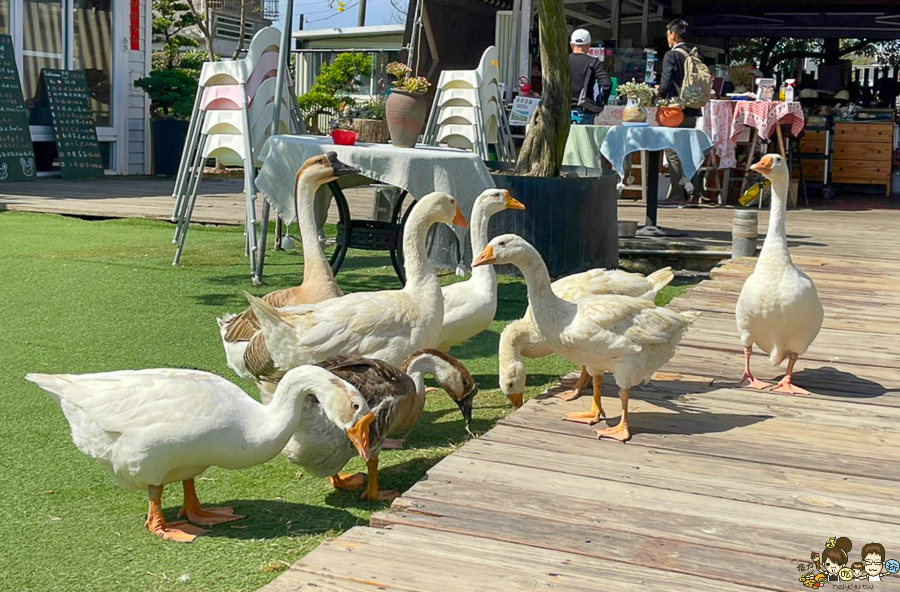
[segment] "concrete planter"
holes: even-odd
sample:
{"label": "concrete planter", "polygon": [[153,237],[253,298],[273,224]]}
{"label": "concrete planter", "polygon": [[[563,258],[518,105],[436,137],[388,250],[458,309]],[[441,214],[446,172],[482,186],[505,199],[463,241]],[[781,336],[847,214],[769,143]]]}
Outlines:
{"label": "concrete planter", "polygon": [[[617,191],[615,175],[584,178],[549,178],[503,175],[491,175],[497,187],[508,189],[512,195],[527,207],[524,211],[507,210],[492,217],[489,227],[489,237],[507,233],[518,234],[530,242],[540,253],[547,265],[551,277],[555,278],[597,267],[613,268],[618,266]],[[505,274],[519,274],[510,266],[504,266],[499,271]]]}

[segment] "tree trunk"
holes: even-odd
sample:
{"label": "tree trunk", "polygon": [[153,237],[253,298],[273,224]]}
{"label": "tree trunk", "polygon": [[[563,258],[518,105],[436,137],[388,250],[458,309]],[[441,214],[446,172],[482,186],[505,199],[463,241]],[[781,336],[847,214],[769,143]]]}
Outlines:
{"label": "tree trunk", "polygon": [[206,46],[209,61],[216,61],[216,56],[213,50],[211,31],[211,22],[209,12],[208,0],[201,0],[202,14],[197,8],[194,3],[195,0],[189,0],[187,3],[196,23],[197,28],[199,29],[204,38]]}
{"label": "tree trunk", "polygon": [[241,0],[240,9],[240,15],[239,36],[237,44],[231,59],[235,60],[239,58],[244,46],[244,36],[246,25],[246,10],[247,0]]}
{"label": "tree trunk", "polygon": [[534,115],[531,128],[524,141],[515,169],[517,174],[532,176],[552,177],[558,175],[570,126],[571,90],[571,74],[568,61],[566,24],[564,14],[563,0],[537,0],[542,70],[542,99]]}

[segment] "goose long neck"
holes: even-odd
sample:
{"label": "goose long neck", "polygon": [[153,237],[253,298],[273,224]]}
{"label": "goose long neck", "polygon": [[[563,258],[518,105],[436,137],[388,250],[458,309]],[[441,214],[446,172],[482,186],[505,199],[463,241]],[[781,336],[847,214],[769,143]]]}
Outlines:
{"label": "goose long neck", "polygon": [[433,222],[425,215],[420,215],[414,210],[407,221],[403,238],[404,258],[404,266],[407,282],[404,289],[415,293],[427,288],[440,290],[440,284],[434,272],[433,266],[427,257],[426,248],[426,241],[427,233]]}
{"label": "goose long neck", "polygon": [[564,301],[560,300],[552,291],[550,278],[546,265],[538,253],[535,251],[518,265],[524,276],[527,287],[529,304],[532,308],[533,318],[536,325],[540,324],[541,319],[548,319],[555,309],[562,305]]}
{"label": "goose long neck", "polygon": [[767,233],[759,258],[760,260],[784,262],[790,264],[791,260],[786,237],[785,222],[788,191],[788,181],[785,177],[772,181],[771,205]]}
{"label": "goose long neck", "polygon": [[273,456],[282,450],[298,427],[300,423],[303,410],[302,399],[314,390],[308,386],[299,386],[295,377],[286,379],[282,379],[276,390],[272,400],[268,405],[255,404],[252,409],[244,413],[244,435],[250,447],[258,449],[269,449]]}
{"label": "goose long neck", "polygon": [[[475,207],[472,212],[470,227],[470,238],[473,257],[477,257],[484,249],[488,242],[488,228],[490,216],[483,207]],[[472,269],[472,279],[489,284],[493,290],[496,290],[496,273],[493,265],[484,265]]]}
{"label": "goose long neck", "polygon": [[331,274],[331,269],[327,261],[318,236],[318,229],[315,222],[314,201],[319,185],[310,181],[308,176],[304,175],[296,178],[295,204],[303,251],[303,283],[314,277],[319,277],[323,274]]}

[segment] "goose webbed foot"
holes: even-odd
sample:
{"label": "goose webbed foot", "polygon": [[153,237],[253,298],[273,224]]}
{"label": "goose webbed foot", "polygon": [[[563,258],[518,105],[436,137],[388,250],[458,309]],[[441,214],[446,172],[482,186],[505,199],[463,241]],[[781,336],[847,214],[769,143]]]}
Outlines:
{"label": "goose webbed foot", "polygon": [[361,473],[357,473],[352,475],[345,473],[339,473],[330,477],[329,478],[329,482],[335,489],[354,490],[361,488],[365,485],[365,476]]}
{"label": "goose webbed foot", "polygon": [[183,521],[170,523],[166,523],[165,519],[161,510],[161,504],[162,486],[149,486],[148,490],[149,504],[145,526],[152,533],[164,540],[183,543],[191,543],[198,537],[207,531]]}
{"label": "goose webbed foot", "polygon": [[750,388],[758,390],[764,390],[770,388],[772,385],[757,379],[749,372],[745,372],[741,380],[737,385],[740,388]]}
{"label": "goose webbed foot", "polygon": [[625,422],[620,421],[618,425],[612,428],[602,429],[595,429],[594,432],[598,437],[598,439],[602,439],[607,438],[617,440],[624,443],[630,439],[631,435],[628,427]]}
{"label": "goose webbed foot", "polygon": [[366,489],[361,497],[362,500],[369,501],[380,502],[391,501],[400,495],[396,490],[379,490],[378,477],[378,457],[367,460],[368,478]]}
{"label": "goose webbed foot", "polygon": [[792,383],[790,376],[784,376],[778,384],[771,387],[769,391],[796,395],[810,395],[813,394],[809,391]]}
{"label": "goose webbed foot", "polygon": [[202,508],[196,493],[193,479],[183,481],[184,493],[184,500],[183,505],[178,514],[178,518],[185,517],[191,522],[203,526],[212,526],[223,523],[242,519],[244,516],[234,514],[232,507]]}

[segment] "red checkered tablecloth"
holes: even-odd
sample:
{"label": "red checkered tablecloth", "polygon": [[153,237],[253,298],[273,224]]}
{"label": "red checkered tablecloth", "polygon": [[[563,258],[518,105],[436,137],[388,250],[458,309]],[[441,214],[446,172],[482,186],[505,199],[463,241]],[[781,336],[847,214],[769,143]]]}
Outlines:
{"label": "red checkered tablecloth", "polygon": [[745,127],[752,127],[756,129],[761,137],[767,139],[771,137],[777,125],[791,124],[791,135],[797,137],[804,128],[805,120],[801,105],[797,102],[751,101],[739,101],[735,103],[731,127],[731,138],[734,142]]}

